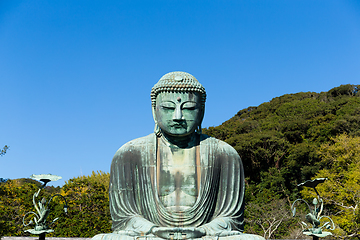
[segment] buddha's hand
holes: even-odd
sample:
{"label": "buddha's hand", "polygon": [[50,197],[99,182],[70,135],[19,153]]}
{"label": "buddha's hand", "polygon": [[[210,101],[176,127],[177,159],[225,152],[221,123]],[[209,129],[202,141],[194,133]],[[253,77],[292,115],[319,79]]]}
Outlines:
{"label": "buddha's hand", "polygon": [[199,238],[205,235],[206,235],[206,233],[204,229],[200,228],[196,228],[192,227],[188,228],[184,228],[174,227],[175,228],[167,227],[155,227],[152,229],[152,233],[157,236],[161,238],[168,239],[188,239]]}
{"label": "buddha's hand", "polygon": [[119,231],[114,231],[114,233],[121,235],[133,236],[133,237],[141,235],[141,234],[132,230],[117,230]]}
{"label": "buddha's hand", "polygon": [[242,233],[238,231],[223,231],[218,234],[215,234],[220,237],[230,236],[237,235],[241,235]]}

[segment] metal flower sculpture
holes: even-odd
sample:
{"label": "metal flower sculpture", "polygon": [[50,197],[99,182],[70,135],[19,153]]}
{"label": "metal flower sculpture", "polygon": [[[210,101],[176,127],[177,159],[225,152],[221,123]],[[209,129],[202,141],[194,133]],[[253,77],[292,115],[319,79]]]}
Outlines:
{"label": "metal flower sculpture", "polygon": [[[317,198],[314,198],[312,202],[314,206],[314,210],[312,210],[309,204],[303,199],[299,199],[295,200],[291,207],[291,210],[294,218],[296,211],[295,202],[301,202],[305,203],[308,207],[310,212],[305,216],[306,221],[311,224],[310,228],[307,223],[301,222],[306,229],[302,233],[306,235],[313,236],[313,239],[318,239],[319,237],[323,237],[331,235],[333,233],[325,231],[321,231],[325,228],[326,229],[335,230],[335,225],[331,218],[327,216],[321,216],[323,209],[323,201],[320,195],[316,189],[317,185],[327,180],[327,178],[318,178],[313,180],[308,180],[302,183],[297,185],[298,187],[303,186],[313,188],[316,194],[317,194]],[[321,227],[321,219],[329,219]],[[318,206],[319,204],[320,202],[320,206]]]}
{"label": "metal flower sculpture", "polygon": [[[63,208],[65,213],[67,213],[67,202],[64,196],[57,194],[52,195],[48,203],[45,198],[44,198],[36,204],[36,199],[39,195],[40,191],[45,187],[48,182],[52,181],[56,181],[62,178],[62,177],[56,175],[48,174],[33,175],[29,178],[43,182],[43,184],[38,191],[34,193],[33,198],[33,202],[36,212],[31,211],[25,214],[23,218],[23,224],[25,227],[31,225],[35,225],[34,229],[25,230],[25,232],[30,232],[28,233],[39,235],[39,239],[45,239],[45,234],[53,232],[55,231],[48,227],[59,219],[56,217],[49,225],[47,222],[47,218],[50,212],[49,205],[53,198],[58,196],[63,198],[65,203]],[[30,220],[26,225],[25,220],[28,215],[34,215],[33,220]]]}

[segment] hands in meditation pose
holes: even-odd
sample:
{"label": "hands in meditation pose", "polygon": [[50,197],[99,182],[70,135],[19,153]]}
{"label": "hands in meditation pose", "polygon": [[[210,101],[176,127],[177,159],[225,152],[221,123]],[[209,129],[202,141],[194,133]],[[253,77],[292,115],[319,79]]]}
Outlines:
{"label": "hands in meditation pose", "polygon": [[131,141],[122,146],[115,154],[111,166],[109,194],[113,233],[96,235],[93,240],[132,240],[136,238],[165,239],[193,239],[200,238],[232,240],[239,239],[265,239],[259,236],[243,233],[244,197],[244,174],[241,159],[235,150],[223,141],[201,134],[201,124],[204,114],[206,96],[205,89],[192,75],[184,72],[172,72],[163,76],[153,88],[151,94],[153,115],[155,122],[155,128],[154,133]]}

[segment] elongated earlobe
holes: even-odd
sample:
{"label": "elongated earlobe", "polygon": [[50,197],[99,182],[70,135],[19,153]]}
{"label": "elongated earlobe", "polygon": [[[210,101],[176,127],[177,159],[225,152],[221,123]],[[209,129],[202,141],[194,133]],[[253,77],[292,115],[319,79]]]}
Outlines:
{"label": "elongated earlobe", "polygon": [[155,123],[154,132],[156,135],[156,136],[160,137],[161,136],[161,132],[159,127],[156,121]]}
{"label": "elongated earlobe", "polygon": [[203,120],[205,111],[205,106],[202,106],[202,110],[201,119],[199,124],[195,130],[195,132],[199,134],[200,136],[202,133],[202,129],[201,124]]}
{"label": "elongated earlobe", "polygon": [[155,105],[152,109],[152,113],[155,124],[154,131],[155,134],[159,137],[161,136],[161,132],[160,127],[159,127],[157,122],[155,110]]}
{"label": "elongated earlobe", "polygon": [[196,130],[194,131],[198,134],[201,135],[202,133],[202,129],[201,125],[202,124],[198,125]]}

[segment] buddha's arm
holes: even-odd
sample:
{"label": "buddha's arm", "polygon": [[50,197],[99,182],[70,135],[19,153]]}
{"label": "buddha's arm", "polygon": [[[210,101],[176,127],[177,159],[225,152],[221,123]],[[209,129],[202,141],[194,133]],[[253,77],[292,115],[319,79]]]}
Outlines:
{"label": "buddha's arm", "polygon": [[132,199],[126,198],[120,195],[126,195],[121,193],[121,191],[112,191],[112,194],[110,191],[110,206],[113,223],[112,227],[113,231],[118,233],[122,233],[126,232],[126,235],[144,235],[151,232],[151,230],[155,225],[155,224],[146,219],[138,213],[136,212],[136,208],[132,207],[130,202],[128,202],[133,200]]}
{"label": "buddha's arm", "polygon": [[112,228],[114,232],[129,235],[143,235],[151,232],[151,228],[156,225],[146,218],[145,214],[141,212],[141,199],[144,198],[145,193],[145,189],[140,189],[135,182],[139,180],[139,172],[137,167],[132,164],[133,162],[141,160],[141,157],[135,151],[121,148],[115,155],[112,163],[110,175],[109,197],[111,214],[113,223]]}
{"label": "buddha's arm", "polygon": [[217,160],[219,161],[214,163],[217,168],[222,170],[213,175],[220,177],[218,178],[219,186],[211,190],[218,191],[216,194],[217,198],[212,200],[217,202],[213,217],[211,221],[199,227],[205,230],[206,235],[215,236],[227,236],[241,233],[243,225],[244,197],[245,186],[244,183],[244,175],[242,163],[240,158],[236,151],[232,147],[221,141],[217,141],[215,148],[219,146],[217,153]]}
{"label": "buddha's arm", "polygon": [[206,233],[206,235],[215,236],[226,236],[239,234],[242,232],[237,231],[233,231],[238,229],[233,229],[231,222],[232,221],[230,217],[219,217],[217,218],[216,218],[210,222],[200,227],[199,228],[204,230]]}
{"label": "buddha's arm", "polygon": [[119,233],[124,233],[127,235],[132,235],[137,236],[142,235],[146,235],[151,233],[151,231],[156,225],[147,220],[140,216],[134,216],[130,218],[125,225],[125,227],[121,228],[120,229],[116,231],[117,230],[113,231]]}
{"label": "buddha's arm", "polygon": [[112,230],[115,232],[119,233],[129,232],[125,235],[143,235],[148,233],[152,230],[150,229],[156,225],[149,221],[135,211],[137,209],[132,207],[130,202],[128,202],[133,200],[122,196],[126,194],[124,194],[119,191],[111,191],[110,194],[110,209],[113,222]]}

